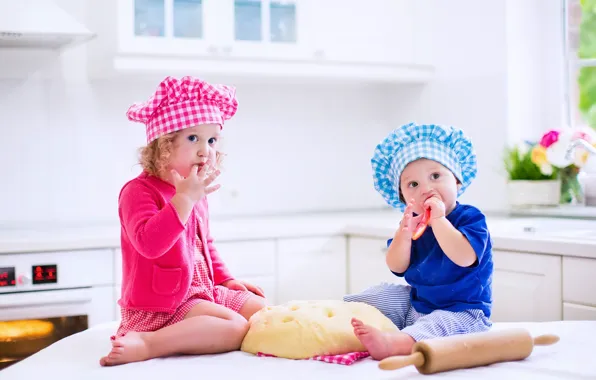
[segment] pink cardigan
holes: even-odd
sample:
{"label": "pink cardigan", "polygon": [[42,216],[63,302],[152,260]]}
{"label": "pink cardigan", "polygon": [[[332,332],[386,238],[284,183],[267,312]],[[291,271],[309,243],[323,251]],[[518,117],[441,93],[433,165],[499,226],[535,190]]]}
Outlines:
{"label": "pink cardigan", "polygon": [[124,308],[160,312],[173,313],[179,306],[189,289],[193,274],[196,237],[198,232],[206,251],[206,256],[214,285],[218,285],[233,278],[215,248],[209,231],[208,216],[208,205],[206,197],[197,203],[186,225],[182,224],[170,200],[175,194],[175,187],[167,182],[144,172],[123,186],[119,198],[119,216],[121,225],[122,273],[122,294],[118,304]]}

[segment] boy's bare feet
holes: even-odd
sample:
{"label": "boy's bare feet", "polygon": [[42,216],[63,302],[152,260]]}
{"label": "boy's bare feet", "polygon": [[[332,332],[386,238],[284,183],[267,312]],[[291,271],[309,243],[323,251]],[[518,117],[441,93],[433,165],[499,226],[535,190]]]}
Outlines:
{"label": "boy's bare feet", "polygon": [[391,356],[402,355],[407,355],[411,353],[411,349],[415,342],[412,337],[400,331],[394,332],[383,332],[371,326],[365,324],[356,318],[352,318],[351,322],[356,336],[365,347],[373,359],[377,360],[381,360]]}
{"label": "boy's bare feet", "polygon": [[100,359],[100,365],[105,366],[110,366],[146,360],[150,358],[149,347],[148,349],[147,338],[150,333],[138,332],[128,332],[124,337],[119,337],[112,341],[112,350],[108,355]]}

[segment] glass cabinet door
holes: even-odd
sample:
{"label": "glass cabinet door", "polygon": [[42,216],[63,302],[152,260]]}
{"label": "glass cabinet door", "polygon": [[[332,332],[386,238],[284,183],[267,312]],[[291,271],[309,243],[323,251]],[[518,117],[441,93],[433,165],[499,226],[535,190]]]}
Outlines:
{"label": "glass cabinet door", "polygon": [[173,0],[173,27],[174,37],[179,38],[203,38],[204,33],[203,28],[203,4],[202,0]]}
{"label": "glass cabinet door", "polygon": [[259,0],[234,0],[234,38],[238,41],[263,41],[263,35],[262,31],[263,27],[262,17],[263,1]]}
{"label": "glass cabinet door", "polygon": [[296,43],[296,5],[293,1],[271,0],[269,8],[270,12],[269,23],[270,41],[277,42]]}
{"label": "glass cabinet door", "polygon": [[[205,26],[206,16],[215,22],[220,22],[215,6],[219,0],[118,0],[120,37],[119,44],[121,50],[131,53],[140,53],[174,55],[192,55],[210,54],[207,47],[206,35],[213,34],[207,31]],[[132,23],[135,28],[130,28]]]}
{"label": "glass cabinet door", "polygon": [[142,36],[188,38],[203,38],[203,0],[134,0],[134,14],[135,36]]}
{"label": "glass cabinet door", "polygon": [[296,0],[234,0],[234,39],[237,41],[251,41],[296,43]]}
{"label": "glass cabinet door", "polygon": [[136,36],[142,36],[163,37],[165,34],[165,7],[164,0],[134,0],[134,32]]}

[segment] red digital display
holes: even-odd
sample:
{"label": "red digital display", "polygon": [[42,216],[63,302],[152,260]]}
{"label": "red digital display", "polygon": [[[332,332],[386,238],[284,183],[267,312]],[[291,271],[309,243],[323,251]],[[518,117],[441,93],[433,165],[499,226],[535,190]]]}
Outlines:
{"label": "red digital display", "polygon": [[40,284],[57,283],[57,265],[36,265],[32,267],[32,284]]}
{"label": "red digital display", "polygon": [[16,286],[15,269],[15,267],[3,267],[5,268],[0,268],[0,287]]}

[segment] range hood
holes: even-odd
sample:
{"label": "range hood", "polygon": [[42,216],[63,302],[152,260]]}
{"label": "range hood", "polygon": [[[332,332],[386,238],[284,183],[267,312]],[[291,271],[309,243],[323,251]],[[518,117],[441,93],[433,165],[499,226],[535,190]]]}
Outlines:
{"label": "range hood", "polygon": [[51,0],[0,0],[0,48],[13,48],[46,49],[56,50],[76,45],[94,38],[95,34],[90,31]]}

